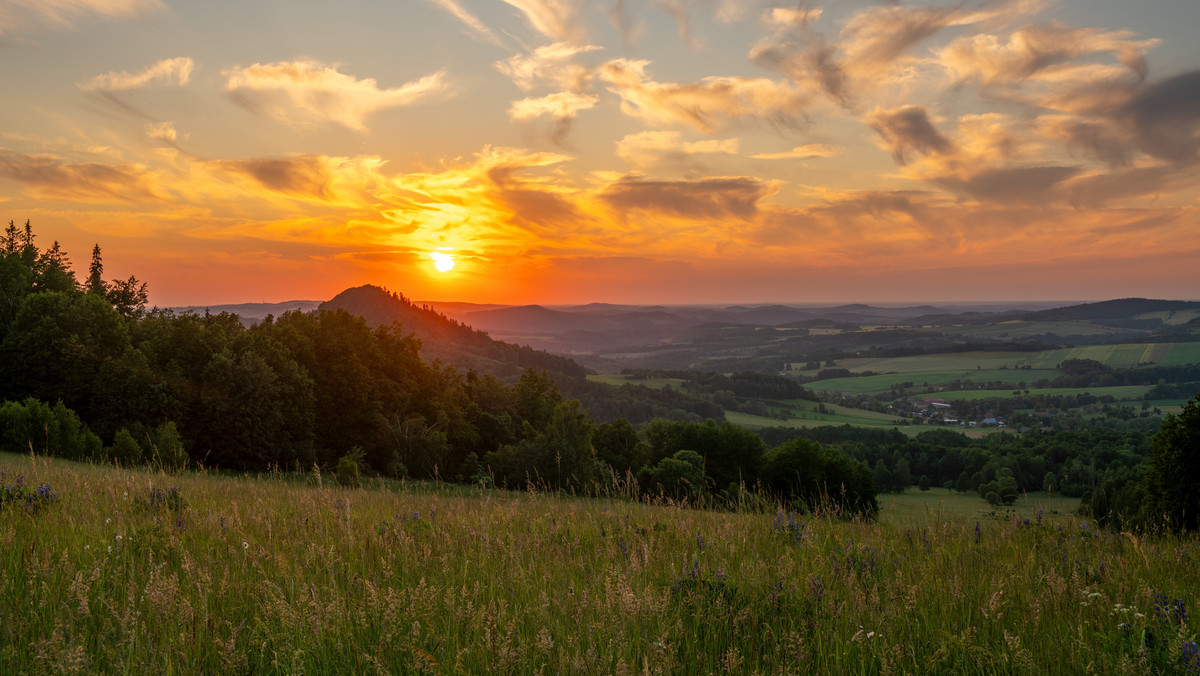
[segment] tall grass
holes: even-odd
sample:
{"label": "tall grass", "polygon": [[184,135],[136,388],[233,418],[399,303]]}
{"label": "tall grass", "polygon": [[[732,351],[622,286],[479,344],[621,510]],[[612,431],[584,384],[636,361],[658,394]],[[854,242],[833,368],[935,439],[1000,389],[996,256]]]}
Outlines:
{"label": "tall grass", "polygon": [[58,498],[38,505],[10,500],[0,514],[0,672],[219,673],[897,673],[1200,672],[1200,663],[1190,662],[1196,634],[1189,624],[1200,600],[1200,542],[1194,537],[1140,538],[1098,531],[1080,519],[1057,517],[967,520],[931,510],[922,522],[867,522],[769,511],[705,511],[633,500],[373,482],[358,490],[335,488],[325,477],[178,475],[95,466],[42,458],[0,455],[3,482],[50,483]]}

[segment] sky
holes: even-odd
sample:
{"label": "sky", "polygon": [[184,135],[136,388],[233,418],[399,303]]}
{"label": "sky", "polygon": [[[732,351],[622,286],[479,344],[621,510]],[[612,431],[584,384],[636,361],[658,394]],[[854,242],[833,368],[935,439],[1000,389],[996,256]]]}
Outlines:
{"label": "sky", "polygon": [[749,0],[346,0],[336,3],[302,0],[0,0],[0,217],[34,226],[40,246],[59,241],[84,277],[93,244],[101,245],[107,278],[138,276],[159,306],[326,299],[349,287],[371,282],[418,300],[516,304],[1084,300],[1130,297],[1200,299],[1200,3],[1195,0],[1021,0],[776,2]]}

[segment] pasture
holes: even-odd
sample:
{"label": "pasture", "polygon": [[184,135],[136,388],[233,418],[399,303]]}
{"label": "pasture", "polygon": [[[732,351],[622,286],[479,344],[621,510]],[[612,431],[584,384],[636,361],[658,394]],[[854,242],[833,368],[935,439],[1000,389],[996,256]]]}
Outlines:
{"label": "pasture", "polygon": [[887,499],[878,522],[782,511],[764,503],[736,511],[697,510],[669,502],[632,500],[613,490],[593,498],[375,481],[358,490],[331,487],[326,477],[175,475],[0,454],[1,482],[47,484],[58,496],[38,503],[8,502],[0,529],[0,673],[580,673],[584,674],[817,673],[1044,673],[1072,665],[1103,673],[1187,671],[1197,636],[1185,618],[1200,602],[1200,544],[1196,538],[1141,538],[1099,531],[1086,521],[1053,513],[982,516],[913,503],[909,494]]}

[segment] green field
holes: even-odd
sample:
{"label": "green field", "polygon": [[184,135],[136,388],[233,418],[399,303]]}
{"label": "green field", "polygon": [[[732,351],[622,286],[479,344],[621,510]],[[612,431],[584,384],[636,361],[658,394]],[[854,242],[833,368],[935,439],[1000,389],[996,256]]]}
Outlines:
{"label": "green field", "polygon": [[986,324],[973,324],[957,326],[943,326],[936,329],[942,333],[977,338],[1006,338],[1015,339],[1048,334],[1064,335],[1090,336],[1121,333],[1126,331],[1098,325],[1084,321],[1071,321],[1037,322],[1016,320]]}
{"label": "green field", "polygon": [[643,385],[649,388],[656,389],[661,389],[667,385],[675,389],[680,389],[685,381],[681,379],[669,378],[636,378],[621,374],[600,374],[587,376],[588,381],[604,383],[616,386],[620,386],[625,384],[638,385]]}
{"label": "green field", "polygon": [[361,673],[530,674],[890,673],[971,674],[1055,673],[1086,668],[1097,673],[1186,673],[1185,647],[1198,634],[1162,608],[1159,595],[1194,612],[1200,607],[1200,538],[1123,537],[1047,509],[1041,524],[1018,514],[977,514],[978,497],[910,493],[884,497],[879,521],[785,513],[753,499],[740,511],[710,511],[624,498],[619,490],[594,498],[371,481],[368,488],[351,490],[283,476],[242,477],[122,470],[26,456],[0,455],[1,482],[48,483],[58,497],[38,509],[9,501],[0,508],[0,673],[309,674]]}
{"label": "green field", "polygon": [[[870,371],[881,374],[904,373],[934,373],[943,372],[960,373],[995,370],[1005,372],[1003,379],[1032,381],[1042,377],[1054,377],[1032,372],[1043,371],[1060,375],[1056,370],[1059,364],[1068,359],[1093,359],[1114,368],[1133,368],[1148,362],[1168,366],[1200,363],[1200,343],[1141,343],[1085,346],[1030,352],[1016,352],[1006,351],[949,353],[886,358],[860,358],[844,359],[837,362],[837,367],[856,372]],[[978,376],[977,380],[994,380],[999,378]],[[1010,373],[1025,366],[1033,369]]]}
{"label": "green field", "polygon": [[1057,371],[1000,370],[986,371],[950,371],[919,371],[903,373],[889,373],[876,375],[822,380],[807,384],[806,387],[817,391],[865,394],[887,391],[895,386],[910,382],[914,391],[921,392],[926,386],[935,388],[951,384],[956,381],[990,382],[995,381],[1016,383],[1025,382],[1027,386],[1042,378],[1048,379],[1062,375]]}
{"label": "green field", "polygon": [[[1151,386],[1117,386],[1113,387],[1077,388],[1031,388],[1028,395],[1022,389],[1022,396],[1090,394],[1097,397],[1106,396],[1111,396],[1120,401],[1131,401],[1136,400],[1140,404],[1146,392],[1150,390]],[[975,400],[991,398],[1003,398],[1014,397],[1013,390],[962,390],[956,391],[939,392],[936,397],[948,400]]]}

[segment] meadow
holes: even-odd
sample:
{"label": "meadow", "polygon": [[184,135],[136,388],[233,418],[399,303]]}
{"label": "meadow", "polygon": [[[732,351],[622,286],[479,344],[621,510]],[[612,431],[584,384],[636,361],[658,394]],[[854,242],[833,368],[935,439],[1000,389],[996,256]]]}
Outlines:
{"label": "meadow", "polygon": [[369,479],[363,489],[341,489],[319,474],[240,476],[119,469],[30,456],[0,455],[0,483],[14,486],[21,475],[26,499],[9,499],[0,509],[0,673],[656,673],[1045,673],[1049,672],[1186,673],[1200,670],[1189,614],[1200,604],[1200,541],[1195,537],[1142,537],[1099,531],[1090,523],[1024,497],[1012,513],[980,513],[949,492],[887,497],[878,521],[792,513],[761,502],[723,511],[626,497],[618,487],[591,498]]}

